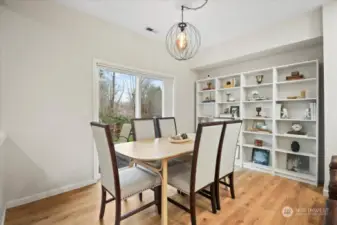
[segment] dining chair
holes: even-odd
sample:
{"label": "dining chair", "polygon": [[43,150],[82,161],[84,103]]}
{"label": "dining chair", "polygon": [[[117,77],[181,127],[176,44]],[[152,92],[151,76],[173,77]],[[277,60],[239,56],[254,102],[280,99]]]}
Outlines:
{"label": "dining chair", "polygon": [[219,159],[218,154],[221,150],[223,138],[224,126],[224,122],[210,122],[208,123],[200,123],[198,125],[194,147],[192,163],[185,163],[176,165],[168,168],[168,184],[176,188],[182,192],[190,196],[190,207],[188,208],[170,198],[167,199],[170,202],[191,214],[191,219],[192,225],[196,225],[196,193],[210,186],[212,199],[211,197],[212,212],[216,214],[216,196],[215,181],[217,180],[216,175],[216,169]]}
{"label": "dining chair", "polygon": [[[159,118],[156,118],[156,123],[158,136],[161,138],[164,137],[170,137],[178,134],[177,129],[175,117],[163,117]],[[187,161],[191,161],[192,157],[192,154],[188,155],[185,155],[178,158],[169,161],[169,166],[179,163],[185,162]]]}
{"label": "dining chair", "polygon": [[[216,191],[217,209],[219,210],[221,209],[220,204],[219,183],[223,184],[230,188],[231,196],[235,200],[234,185],[234,177],[235,159],[235,155],[237,147],[238,138],[241,130],[242,122],[241,120],[236,120],[234,121],[225,121],[225,125],[223,141],[219,156],[220,157],[218,166],[217,170],[219,175],[217,176],[219,180],[216,184]],[[227,177],[229,178],[229,183],[225,182]],[[220,181],[223,179],[225,181]]]}
{"label": "dining chair", "polygon": [[130,123],[124,123],[122,126],[122,128],[117,140],[120,143],[124,142],[128,142],[130,138],[131,132],[131,130],[132,128]]}
{"label": "dining chair", "polygon": [[177,135],[177,129],[175,117],[164,117],[160,118],[156,118],[156,121],[158,133],[159,137],[170,137],[176,135]]}
{"label": "dining chair", "polygon": [[[100,213],[99,218],[103,220],[106,204],[115,200],[116,204],[115,211],[115,225],[120,225],[121,221],[153,205],[157,205],[158,213],[161,214],[161,179],[159,175],[145,170],[140,167],[132,167],[119,170],[117,169],[116,154],[112,138],[111,130],[109,129],[109,125],[107,125],[95,122],[90,123],[95,142],[99,160],[101,171],[101,189],[102,193]],[[129,212],[123,215],[121,213],[121,201],[149,189],[154,189],[155,200],[135,210]],[[109,193],[113,198],[107,199],[107,193]]]}

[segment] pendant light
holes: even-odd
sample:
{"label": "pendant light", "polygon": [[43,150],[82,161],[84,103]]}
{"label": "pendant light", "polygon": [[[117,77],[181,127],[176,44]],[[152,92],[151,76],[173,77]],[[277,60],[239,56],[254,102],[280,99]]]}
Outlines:
{"label": "pendant light", "polygon": [[205,3],[198,7],[194,8],[189,7],[182,5],[181,8],[181,22],[174,24],[169,30],[166,37],[166,46],[167,50],[171,56],[177,60],[187,60],[193,58],[197,53],[201,44],[201,39],[200,34],[197,28],[188,22],[184,22],[184,10],[197,10],[203,8],[207,4],[208,0],[205,0]]}

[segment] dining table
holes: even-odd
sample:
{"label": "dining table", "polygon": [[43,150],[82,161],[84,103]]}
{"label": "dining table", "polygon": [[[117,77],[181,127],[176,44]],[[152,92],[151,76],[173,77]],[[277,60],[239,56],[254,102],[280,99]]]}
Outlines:
{"label": "dining table", "polygon": [[[115,147],[116,152],[132,159],[132,162],[145,166],[149,169],[155,172],[160,174],[162,182],[161,210],[161,225],[168,225],[168,203],[167,199],[168,161],[172,159],[178,158],[192,153],[194,148],[195,134],[187,134],[190,140],[186,142],[182,143],[173,143],[166,137],[147,140],[142,140],[117,144]],[[147,161],[161,161],[161,168],[156,168],[147,163]]]}

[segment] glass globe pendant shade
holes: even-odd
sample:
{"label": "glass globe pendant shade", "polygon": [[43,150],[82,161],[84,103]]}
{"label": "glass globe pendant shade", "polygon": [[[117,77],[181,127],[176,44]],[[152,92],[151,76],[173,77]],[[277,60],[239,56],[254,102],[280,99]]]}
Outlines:
{"label": "glass globe pendant shade", "polygon": [[199,49],[201,43],[201,39],[200,34],[196,27],[189,23],[185,22],[179,22],[181,23],[174,24],[169,30],[166,37],[166,46],[167,50],[172,57],[178,60],[187,60],[193,58],[197,53]]}
{"label": "glass globe pendant shade", "polygon": [[187,45],[187,38],[185,33],[183,32],[182,32],[178,34],[176,41],[177,48],[181,51],[184,51],[186,49]]}

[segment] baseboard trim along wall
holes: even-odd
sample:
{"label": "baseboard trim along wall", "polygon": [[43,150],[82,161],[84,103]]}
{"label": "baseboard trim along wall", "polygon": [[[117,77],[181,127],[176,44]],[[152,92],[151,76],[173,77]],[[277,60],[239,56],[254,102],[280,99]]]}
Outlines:
{"label": "baseboard trim along wall", "polygon": [[6,205],[5,205],[2,213],[1,211],[0,214],[1,212],[0,217],[0,225],[4,225],[5,224],[6,210]]}
{"label": "baseboard trim along wall", "polygon": [[7,208],[11,208],[26,204],[40,200],[46,198],[50,197],[67,192],[84,187],[97,183],[98,180],[94,179],[95,180],[90,180],[81,182],[76,184],[73,184],[62,187],[33,195],[14,200],[7,202]]}

